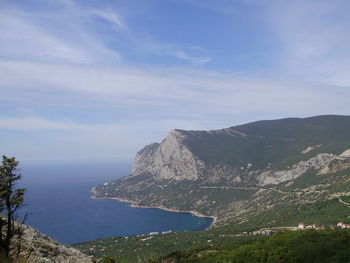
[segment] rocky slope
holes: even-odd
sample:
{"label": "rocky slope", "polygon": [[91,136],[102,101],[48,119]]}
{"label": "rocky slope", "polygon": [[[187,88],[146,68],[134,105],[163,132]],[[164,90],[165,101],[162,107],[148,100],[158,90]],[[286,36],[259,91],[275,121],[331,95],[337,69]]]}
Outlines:
{"label": "rocky slope", "polygon": [[[216,215],[222,223],[228,220],[244,220],[250,216],[264,211],[283,202],[312,202],[328,196],[327,192],[335,184],[341,184],[346,188],[348,184],[346,173],[339,177],[332,175],[349,168],[350,136],[350,116],[319,116],[305,119],[293,118],[269,121],[261,121],[214,131],[194,131],[174,130],[160,143],[150,144],[137,153],[131,175],[94,188],[97,198],[117,198],[129,200],[141,206],[163,207],[181,210],[194,210],[209,215]],[[297,191],[306,193],[300,197]],[[322,190],[316,190],[318,184]],[[307,178],[311,173],[313,178]],[[303,178],[300,183],[297,178]],[[313,190],[307,191],[311,186]]]}
{"label": "rocky slope", "polygon": [[35,229],[28,226],[24,226],[24,231],[21,243],[21,257],[26,258],[28,262],[43,263],[91,263],[93,262],[91,258],[77,250],[71,247],[62,245],[53,240]]}

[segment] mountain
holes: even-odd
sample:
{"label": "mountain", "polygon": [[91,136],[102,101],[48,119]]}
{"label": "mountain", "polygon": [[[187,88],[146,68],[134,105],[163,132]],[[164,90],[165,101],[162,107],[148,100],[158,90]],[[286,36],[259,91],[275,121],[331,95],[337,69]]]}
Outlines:
{"label": "mountain", "polygon": [[153,143],[143,148],[136,155],[131,175],[94,188],[95,198],[115,198],[132,202],[137,206],[150,206],[185,211],[194,211],[217,218],[217,224],[222,225],[231,222],[242,222],[278,207],[282,207],[291,204],[302,205],[334,199],[345,200],[350,194],[349,190],[350,160],[350,116],[327,115],[307,118],[294,118],[260,121],[218,130],[204,131],[172,130],[161,143]]}

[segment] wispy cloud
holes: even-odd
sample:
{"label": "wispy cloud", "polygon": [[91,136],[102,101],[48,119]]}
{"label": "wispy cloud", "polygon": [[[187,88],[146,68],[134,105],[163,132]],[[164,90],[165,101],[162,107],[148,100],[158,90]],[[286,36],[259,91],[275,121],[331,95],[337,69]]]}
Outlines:
{"label": "wispy cloud", "polygon": [[[118,51],[107,48],[102,42],[95,39],[84,25],[85,21],[91,19],[97,15],[107,19],[121,28],[124,28],[123,22],[119,19],[117,14],[93,10],[83,10],[73,6],[68,9],[67,5],[63,5],[64,9],[48,15],[43,11],[31,12],[13,7],[7,4],[3,4],[3,8],[0,12],[1,16],[0,31],[0,55],[8,59],[17,59],[59,62],[88,63],[93,63],[113,57],[112,60],[119,60],[119,55]],[[58,22],[61,26],[56,26]]]}
{"label": "wispy cloud", "polygon": [[233,18],[237,17],[241,11],[254,10],[259,17],[259,22],[264,24],[268,28],[267,32],[271,33],[270,37],[274,37],[274,42],[272,42],[277,44],[278,54],[273,58],[275,66],[274,70],[276,75],[284,78],[308,80],[321,85],[326,83],[331,85],[350,86],[350,79],[348,73],[350,69],[350,63],[348,59],[350,52],[350,21],[346,11],[350,8],[350,2],[346,0],[336,0],[332,1],[322,0],[303,0],[287,1],[269,0],[265,1],[253,0],[240,0],[236,1],[222,0],[181,0],[185,3],[203,8],[212,10]]}
{"label": "wispy cloud", "polygon": [[4,117],[0,117],[0,129],[13,130],[27,131],[40,130],[40,131],[45,130],[83,130],[87,128],[87,126],[70,122],[54,121],[46,119],[30,116],[24,117],[18,117],[12,118]]}
{"label": "wispy cloud", "polygon": [[17,12],[11,11],[6,12],[2,11],[1,15],[0,34],[0,53],[2,57],[22,59],[28,60],[31,59],[74,62],[91,62],[91,57],[87,51],[78,47],[76,45],[65,43],[65,41],[52,35],[44,29],[33,24],[28,21],[23,14]]}
{"label": "wispy cloud", "polygon": [[194,57],[189,55],[183,51],[178,51],[174,54],[179,58],[191,61],[196,64],[204,64],[211,61],[211,59],[206,57]]}
{"label": "wispy cloud", "polygon": [[102,10],[92,9],[87,12],[89,14],[96,15],[105,19],[113,23],[117,26],[117,29],[120,29],[127,30],[128,28],[124,21],[121,19],[120,15],[113,11],[106,9],[108,10]]}
{"label": "wispy cloud", "polygon": [[[60,62],[82,63],[119,64],[121,59],[127,60],[125,56],[125,49],[130,50],[134,53],[143,53],[155,56],[170,56],[194,64],[203,64],[209,62],[210,58],[194,55],[172,43],[155,39],[148,35],[138,33],[137,29],[130,29],[126,22],[118,12],[109,8],[99,8],[84,7],[71,0],[47,2],[50,10],[41,10],[39,7],[37,11],[23,9],[6,2],[2,5],[0,31],[0,56],[7,58]],[[107,32],[101,35],[101,29]]]}
{"label": "wispy cloud", "polygon": [[223,14],[230,15],[238,14],[236,13],[239,12],[239,5],[243,3],[243,4],[247,4],[253,0],[238,0],[234,1],[228,0],[179,0],[185,3],[197,6],[201,8],[209,9],[217,11]]}
{"label": "wispy cloud", "polygon": [[[237,115],[243,112],[273,112],[276,108],[282,114],[290,115],[297,112],[308,114],[332,112],[339,112],[346,103],[346,98],[339,96],[325,86],[313,85],[307,82],[295,82],[257,78],[247,75],[238,75],[231,72],[220,72],[177,68],[169,69],[152,68],[148,69],[92,67],[61,64],[35,63],[28,62],[2,61],[0,65],[0,76],[4,87],[2,100],[14,101],[12,95],[17,91],[25,95],[25,90],[32,91],[43,90],[38,95],[36,103],[40,105],[42,100],[45,105],[51,99],[53,104],[57,103],[56,92],[65,92],[66,97],[79,95],[78,100],[71,101],[70,107],[74,107],[78,103],[84,104],[86,100],[90,101],[88,105],[92,107],[91,100],[95,103],[109,105],[117,104],[119,108],[145,110],[153,112],[159,109],[171,116],[184,113],[192,114],[205,113],[233,115]],[[350,91],[344,88],[342,92],[349,93]],[[54,94],[49,97],[48,92]],[[337,99],[332,101],[334,95]],[[39,99],[43,95],[45,99]],[[20,99],[23,104],[23,98]]]}

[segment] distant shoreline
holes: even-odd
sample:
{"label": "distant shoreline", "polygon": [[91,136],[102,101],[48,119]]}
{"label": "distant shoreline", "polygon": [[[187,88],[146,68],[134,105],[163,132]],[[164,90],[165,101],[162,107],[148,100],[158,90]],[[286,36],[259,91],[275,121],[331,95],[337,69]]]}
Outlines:
{"label": "distant shoreline", "polygon": [[[96,199],[106,199],[115,200],[120,202],[129,203],[130,205],[130,207],[137,208],[148,208],[159,209],[170,212],[181,213],[189,213],[193,215],[194,216],[204,218],[210,218],[213,220],[210,225],[210,226],[203,230],[205,230],[209,229],[215,226],[217,219],[217,217],[204,215],[196,211],[185,211],[167,208],[162,206],[157,207],[153,206],[143,206],[136,204],[136,202],[131,200],[113,197],[100,197],[92,196],[89,198]],[[96,193],[94,189],[94,188],[90,191],[95,194]]]}

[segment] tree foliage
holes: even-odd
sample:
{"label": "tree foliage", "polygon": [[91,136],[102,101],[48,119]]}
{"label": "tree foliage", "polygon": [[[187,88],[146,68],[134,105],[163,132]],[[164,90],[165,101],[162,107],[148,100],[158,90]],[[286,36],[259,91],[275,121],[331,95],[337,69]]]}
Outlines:
{"label": "tree foliage", "polygon": [[13,242],[15,235],[19,241],[22,233],[22,227],[25,217],[23,217],[20,221],[17,212],[23,206],[25,189],[23,188],[17,188],[17,182],[22,178],[18,168],[19,162],[13,157],[10,158],[3,155],[2,160],[2,164],[0,167],[0,251],[9,263],[11,261],[11,254],[17,256],[20,251],[20,242],[17,242],[15,247]]}
{"label": "tree foliage", "polygon": [[201,249],[194,249],[187,251],[180,252],[175,252],[161,259],[154,260],[148,262],[157,263],[164,263],[168,262],[177,263],[210,263],[214,262],[219,263],[224,263],[228,262],[237,263],[255,263],[259,262],[270,263],[297,263],[301,262],[316,263],[342,263],[349,262],[350,258],[350,231],[344,230],[328,230],[322,231],[308,230],[302,231],[292,231],[276,234],[270,237],[248,242],[240,243],[236,243],[229,246],[219,247],[209,247]]}

